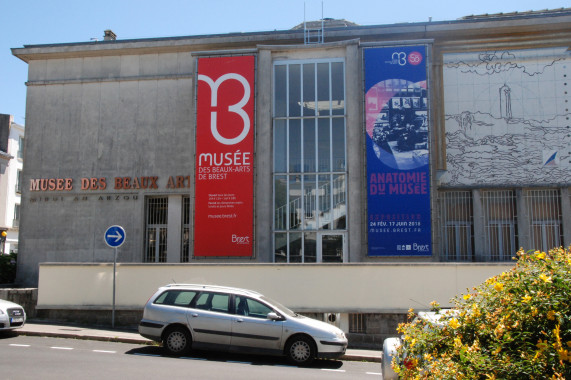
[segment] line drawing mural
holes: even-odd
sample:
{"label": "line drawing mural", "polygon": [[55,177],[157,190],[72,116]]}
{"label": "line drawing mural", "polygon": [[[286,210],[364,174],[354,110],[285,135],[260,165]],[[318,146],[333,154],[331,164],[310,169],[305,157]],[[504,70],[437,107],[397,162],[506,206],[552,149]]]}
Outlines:
{"label": "line drawing mural", "polygon": [[570,57],[566,47],[557,48],[459,53],[445,54],[443,66],[447,169],[440,179],[442,186],[503,186],[546,185],[557,183],[571,182],[571,137],[569,103],[569,92],[571,85],[569,71]]}

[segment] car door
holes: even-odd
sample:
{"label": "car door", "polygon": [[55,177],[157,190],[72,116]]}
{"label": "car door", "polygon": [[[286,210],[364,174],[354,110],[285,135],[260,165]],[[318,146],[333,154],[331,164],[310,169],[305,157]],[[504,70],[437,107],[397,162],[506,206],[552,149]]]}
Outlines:
{"label": "car door", "polygon": [[235,296],[235,313],[232,328],[231,349],[235,351],[251,351],[268,352],[268,353],[280,351],[283,331],[283,321],[273,320],[267,318],[267,314],[274,311],[270,306],[258,300],[243,296]]}
{"label": "car door", "polygon": [[233,315],[229,314],[230,306],[230,295],[225,293],[209,292],[201,292],[193,301],[187,315],[189,325],[193,332],[193,348],[205,348],[228,349],[231,338],[231,327],[234,317]]}

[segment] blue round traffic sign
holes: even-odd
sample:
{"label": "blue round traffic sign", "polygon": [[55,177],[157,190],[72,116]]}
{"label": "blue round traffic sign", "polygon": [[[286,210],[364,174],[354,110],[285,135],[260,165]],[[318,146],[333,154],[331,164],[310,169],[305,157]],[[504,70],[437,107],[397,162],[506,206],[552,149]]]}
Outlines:
{"label": "blue round traffic sign", "polygon": [[105,232],[104,238],[106,243],[109,247],[116,248],[120,246],[124,243],[126,236],[125,230],[121,226],[113,225],[108,228]]}

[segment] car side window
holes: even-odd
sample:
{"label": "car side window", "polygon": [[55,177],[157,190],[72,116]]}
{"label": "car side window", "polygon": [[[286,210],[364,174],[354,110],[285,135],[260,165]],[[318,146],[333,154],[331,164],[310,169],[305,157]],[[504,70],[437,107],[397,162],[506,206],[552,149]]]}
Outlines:
{"label": "car side window", "polygon": [[198,297],[195,303],[194,307],[198,309],[219,312],[224,313],[228,313],[229,309],[229,301],[230,297],[229,294],[219,293],[202,292]]}
{"label": "car side window", "polygon": [[227,313],[229,312],[229,300],[230,296],[227,294],[214,294],[212,300],[212,306],[211,310],[213,311]]}
{"label": "car side window", "polygon": [[160,304],[167,305],[188,307],[198,292],[194,291],[182,290],[168,290],[163,293],[155,300],[154,304]]}
{"label": "car side window", "polygon": [[203,292],[198,297],[195,303],[194,307],[198,309],[209,310],[211,305],[211,301],[212,295],[211,293]]}
{"label": "car side window", "polygon": [[249,298],[241,296],[236,296],[236,302],[235,300],[236,310],[236,314],[246,316],[257,318],[265,319],[267,318],[267,314],[273,311],[271,308],[260,302],[256,300]]}

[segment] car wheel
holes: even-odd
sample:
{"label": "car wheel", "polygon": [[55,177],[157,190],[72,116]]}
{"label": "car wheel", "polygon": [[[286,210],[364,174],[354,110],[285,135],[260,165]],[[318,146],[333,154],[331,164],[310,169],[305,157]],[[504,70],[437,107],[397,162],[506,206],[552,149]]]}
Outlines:
{"label": "car wheel", "polygon": [[181,327],[173,327],[167,331],[164,337],[163,344],[168,353],[176,355],[181,354],[185,352],[190,348],[191,342],[191,338],[189,332],[185,328]]}
{"label": "car wheel", "polygon": [[307,365],[311,363],[314,359],[316,354],[316,350],[314,347],[314,342],[309,338],[305,336],[299,336],[290,340],[287,346],[286,351],[287,356],[290,362],[296,365]]}

